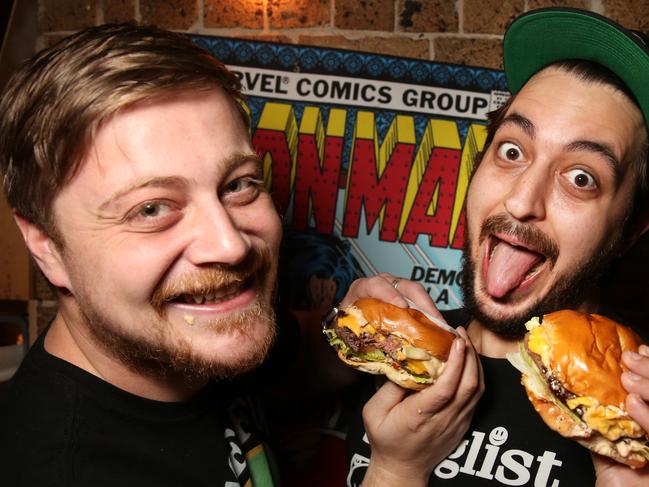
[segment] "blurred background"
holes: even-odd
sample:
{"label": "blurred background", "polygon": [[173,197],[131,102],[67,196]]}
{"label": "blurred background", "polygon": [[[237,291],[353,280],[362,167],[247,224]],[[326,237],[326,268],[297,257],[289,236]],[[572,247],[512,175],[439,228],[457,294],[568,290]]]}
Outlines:
{"label": "blurred background", "polygon": [[[546,6],[563,6],[583,8],[607,15],[630,28],[649,31],[649,1],[597,0],[556,1],[550,0],[360,0],[10,0],[1,0],[0,5],[0,40],[0,89],[20,61],[64,36],[82,28],[107,22],[133,21],[187,33],[327,47],[500,69],[502,33],[510,20],[524,11]],[[11,374],[26,347],[53,316],[56,310],[54,298],[45,281],[35,270],[14,224],[11,213],[2,197],[0,201],[0,383]],[[629,256],[619,263],[607,278],[603,301],[623,318],[643,326],[649,314],[647,275],[649,264],[649,239],[644,238]]]}

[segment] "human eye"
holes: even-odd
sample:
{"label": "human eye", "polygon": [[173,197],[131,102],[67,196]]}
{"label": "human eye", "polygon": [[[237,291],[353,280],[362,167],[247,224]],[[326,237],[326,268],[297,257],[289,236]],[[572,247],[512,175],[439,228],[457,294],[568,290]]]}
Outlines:
{"label": "human eye", "polygon": [[222,197],[228,202],[233,204],[242,205],[252,202],[263,190],[263,180],[254,177],[246,176],[234,179],[226,184],[222,193]]}
{"label": "human eye", "polygon": [[579,168],[574,168],[565,172],[564,175],[570,185],[580,190],[592,191],[597,189],[598,185],[597,181],[590,173],[583,169]]}
{"label": "human eye", "polygon": [[497,149],[497,154],[499,158],[506,161],[515,162],[519,162],[524,160],[524,155],[522,150],[517,144],[510,142],[502,142]]}
{"label": "human eye", "polygon": [[145,231],[157,231],[165,229],[176,221],[180,216],[180,211],[178,207],[170,202],[159,200],[152,200],[141,203],[128,212],[125,219],[128,224],[133,228]]}

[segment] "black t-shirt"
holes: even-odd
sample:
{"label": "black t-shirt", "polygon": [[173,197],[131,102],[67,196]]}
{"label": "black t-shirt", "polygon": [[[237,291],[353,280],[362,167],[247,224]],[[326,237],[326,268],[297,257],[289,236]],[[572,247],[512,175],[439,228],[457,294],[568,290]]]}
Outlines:
{"label": "black t-shirt", "polygon": [[[463,440],[453,452],[435,468],[430,480],[430,485],[482,486],[490,485],[549,487],[595,485],[595,474],[589,451],[574,441],[562,437],[545,425],[530,403],[520,382],[520,374],[507,360],[481,357],[485,380],[485,392],[477,406],[471,425]],[[361,414],[362,406],[375,390],[374,382],[369,379],[364,396],[361,400],[347,437],[347,443],[350,471],[347,480],[347,486],[359,486],[365,474],[371,453],[371,449],[364,431]]]}
{"label": "black t-shirt", "polygon": [[149,400],[128,393],[45,351],[42,335],[30,350],[8,388],[0,399],[0,468],[3,486],[131,486],[235,486],[244,485],[250,477],[253,464],[257,473],[257,485],[273,485],[261,440],[252,425],[250,402],[230,385],[211,384],[189,401],[172,403]]}

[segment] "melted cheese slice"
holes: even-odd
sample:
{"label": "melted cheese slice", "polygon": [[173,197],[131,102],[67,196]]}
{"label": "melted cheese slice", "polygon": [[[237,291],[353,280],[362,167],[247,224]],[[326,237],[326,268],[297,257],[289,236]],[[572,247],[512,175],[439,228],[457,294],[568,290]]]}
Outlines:
{"label": "melted cheese slice", "polygon": [[419,360],[407,359],[408,367],[412,372],[416,374],[423,375],[427,374],[428,372],[423,362]]}
{"label": "melted cheese slice", "polygon": [[355,307],[349,307],[346,311],[347,315],[343,317],[339,317],[337,321],[337,326],[341,328],[345,327],[352,331],[356,336],[360,336],[363,330],[363,327],[367,326],[367,331],[371,333],[375,332],[375,328],[368,324],[361,311]]}
{"label": "melted cheese slice", "polygon": [[524,325],[529,329],[528,346],[529,350],[539,355],[543,363],[547,366],[550,362],[550,347],[543,333],[543,331],[538,322],[538,318],[534,318]]}
{"label": "melted cheese slice", "polygon": [[599,404],[595,399],[588,397],[577,397],[566,401],[567,405],[573,410],[581,406],[585,411],[582,417],[589,427],[599,432],[606,438],[612,441],[615,441],[623,437],[639,438],[643,435],[643,431],[637,423],[629,418],[625,412],[614,406],[607,406]]}

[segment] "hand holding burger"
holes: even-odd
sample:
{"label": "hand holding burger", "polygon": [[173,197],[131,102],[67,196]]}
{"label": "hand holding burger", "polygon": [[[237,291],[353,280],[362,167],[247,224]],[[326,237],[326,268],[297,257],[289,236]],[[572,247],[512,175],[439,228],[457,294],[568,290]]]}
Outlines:
{"label": "hand holding burger", "polygon": [[[363,486],[374,487],[428,485],[430,471],[458,445],[467,430],[477,403],[484,389],[481,367],[477,355],[464,329],[457,327],[458,336],[453,338],[443,370],[433,385],[416,392],[407,390],[391,381],[386,381],[367,402],[363,409],[363,420],[368,439],[372,447],[372,458],[363,481]],[[396,279],[387,273],[360,279],[352,284],[340,307],[344,309],[362,298],[375,298],[402,310],[412,301],[434,319],[441,316],[434,306],[428,294],[421,284],[405,279]]]}
{"label": "hand holding burger", "polygon": [[457,337],[454,333],[437,325],[421,312],[411,308],[403,308],[372,298],[362,298],[338,312],[325,325],[324,332],[330,343],[336,350],[340,359],[347,364],[360,370],[375,374],[384,374],[388,379],[405,388],[419,390],[435,382],[441,373],[448,358],[452,342]]}
{"label": "hand holding burger", "polygon": [[636,353],[643,342],[633,331],[603,316],[563,310],[530,320],[526,325],[528,332],[517,353],[508,355],[508,359],[523,373],[522,382],[530,400],[547,425],[565,437],[571,438],[593,451],[635,468],[643,467],[649,459],[649,436],[643,427],[630,416],[626,408],[627,392],[622,385],[621,377],[628,369],[622,360],[623,353]]}

